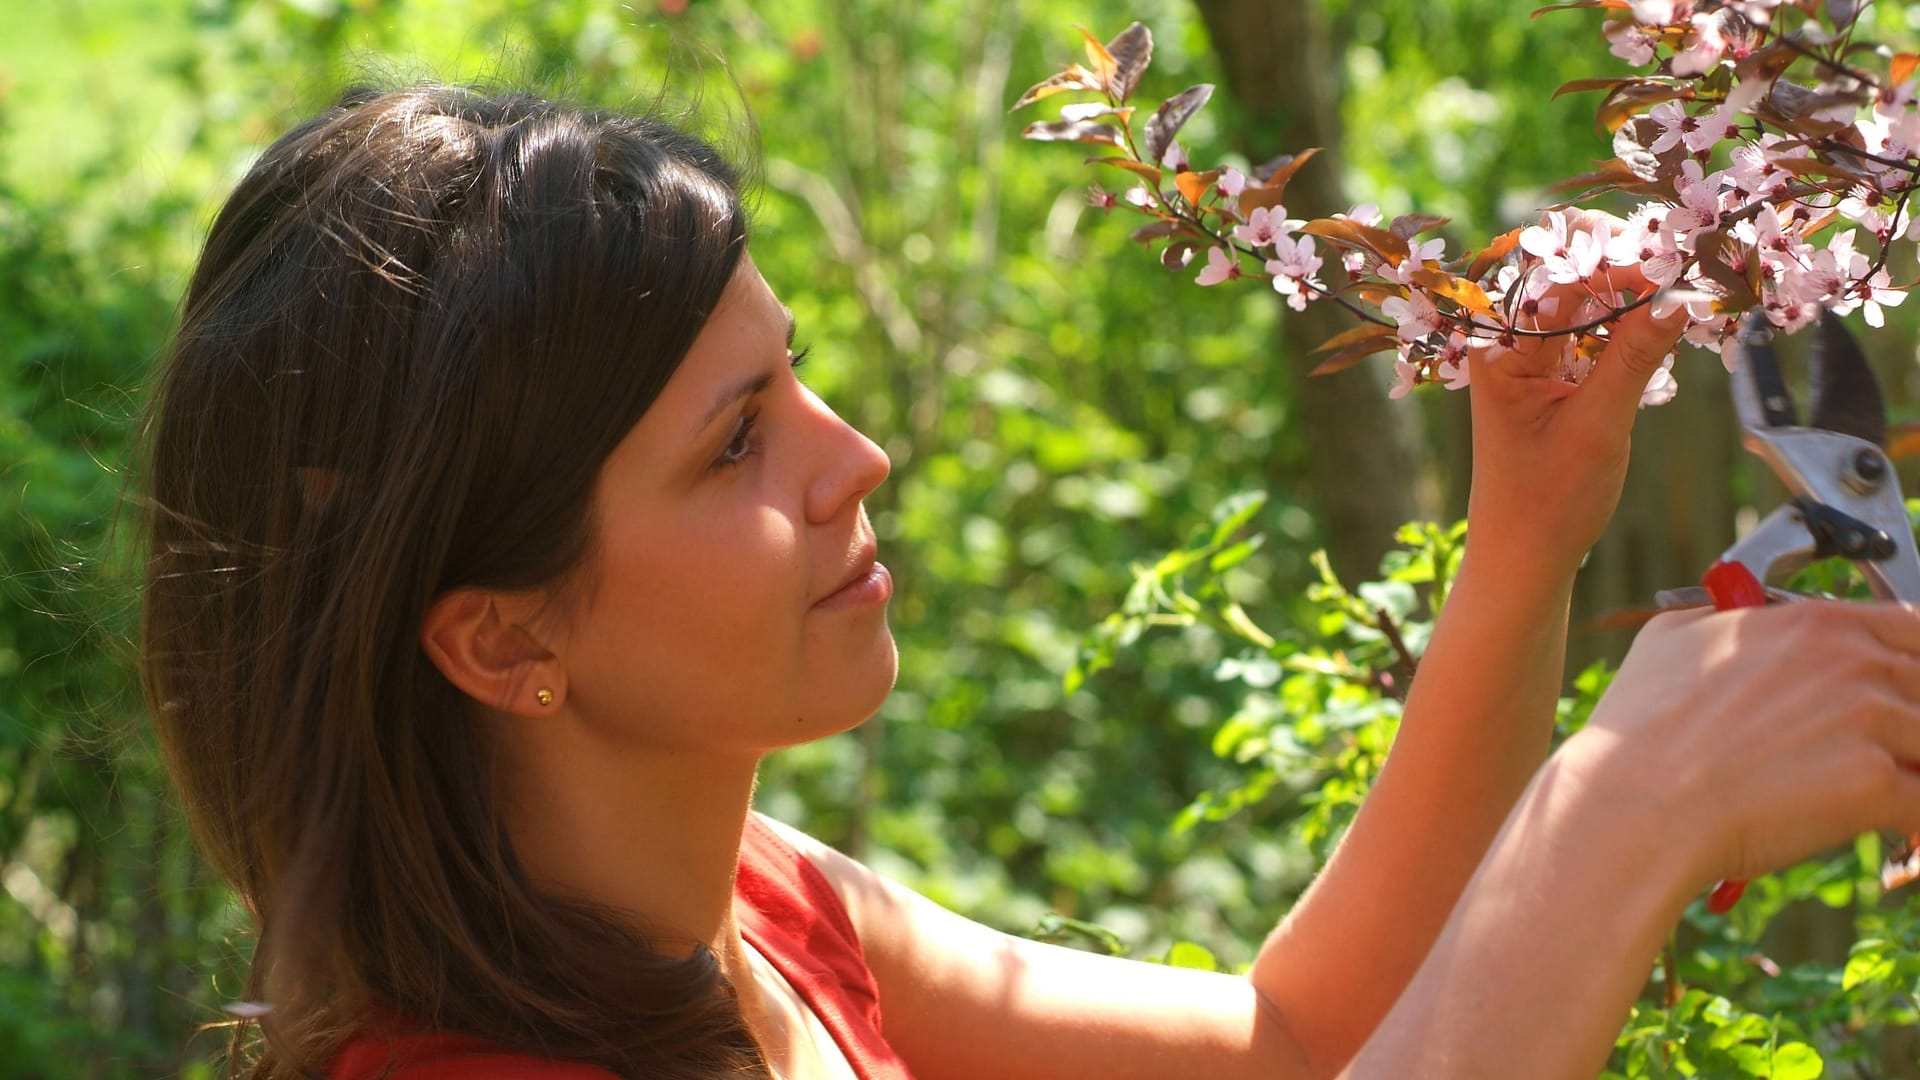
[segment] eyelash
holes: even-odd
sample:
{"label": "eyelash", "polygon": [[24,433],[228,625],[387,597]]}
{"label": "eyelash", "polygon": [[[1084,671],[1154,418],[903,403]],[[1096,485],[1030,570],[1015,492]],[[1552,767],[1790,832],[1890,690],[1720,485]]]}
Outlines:
{"label": "eyelash", "polygon": [[[730,469],[743,463],[759,451],[758,440],[749,439],[755,429],[759,416],[758,410],[743,415],[730,442],[714,465],[716,471]],[[797,370],[804,364],[811,352],[810,343],[791,355],[789,361],[790,367]]]}

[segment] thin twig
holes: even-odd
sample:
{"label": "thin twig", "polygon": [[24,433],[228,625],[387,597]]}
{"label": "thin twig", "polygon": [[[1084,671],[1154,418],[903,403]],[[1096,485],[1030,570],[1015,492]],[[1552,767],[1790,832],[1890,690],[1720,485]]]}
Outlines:
{"label": "thin twig", "polygon": [[1396,653],[1399,659],[1397,666],[1403,671],[1409,687],[1416,673],[1418,660],[1412,653],[1400,632],[1397,623],[1391,613],[1383,607],[1376,607],[1375,612],[1378,627]]}

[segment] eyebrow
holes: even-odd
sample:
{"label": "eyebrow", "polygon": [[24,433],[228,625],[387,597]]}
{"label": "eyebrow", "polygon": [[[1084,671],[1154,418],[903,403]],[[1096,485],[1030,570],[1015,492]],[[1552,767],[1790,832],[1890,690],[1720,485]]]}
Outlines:
{"label": "eyebrow", "polygon": [[[693,431],[694,436],[700,435],[723,412],[733,403],[761,392],[771,383],[773,376],[767,372],[761,372],[740,380],[722,392]],[[786,323],[785,346],[790,351],[796,335],[797,327],[792,310],[782,305]]]}

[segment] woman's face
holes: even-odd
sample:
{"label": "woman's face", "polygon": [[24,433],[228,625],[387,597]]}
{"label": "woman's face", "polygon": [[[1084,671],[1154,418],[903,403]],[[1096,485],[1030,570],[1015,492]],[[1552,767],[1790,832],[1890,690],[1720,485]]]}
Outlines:
{"label": "woman's face", "polygon": [[679,752],[757,753],[846,729],[873,715],[894,682],[897,658],[885,612],[892,582],[873,560],[875,539],[861,501],[889,474],[883,450],[842,421],[796,377],[790,363],[793,322],[750,261],[745,258],[724,295],[662,394],[606,461],[596,488],[596,534],[584,596],[568,619],[559,653],[567,675],[567,706],[606,739]]}

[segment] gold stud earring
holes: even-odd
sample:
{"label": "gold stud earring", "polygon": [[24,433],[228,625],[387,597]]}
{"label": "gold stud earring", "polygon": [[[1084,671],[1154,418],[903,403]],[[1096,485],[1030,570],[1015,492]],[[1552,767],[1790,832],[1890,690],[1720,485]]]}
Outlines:
{"label": "gold stud earring", "polygon": [[535,698],[541,706],[549,706],[553,703],[555,696],[552,690],[545,688],[540,688],[536,693]]}

